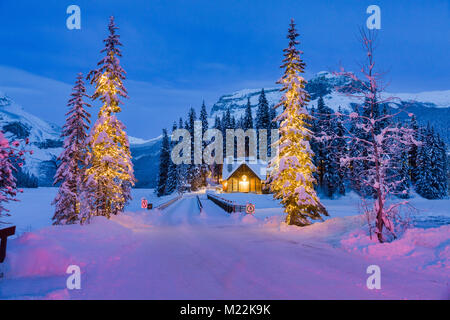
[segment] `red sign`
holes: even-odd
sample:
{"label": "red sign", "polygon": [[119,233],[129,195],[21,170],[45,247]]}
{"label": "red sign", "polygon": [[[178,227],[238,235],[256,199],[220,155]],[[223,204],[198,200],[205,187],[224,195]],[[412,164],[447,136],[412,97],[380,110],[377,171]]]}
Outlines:
{"label": "red sign", "polygon": [[143,198],[141,201],[141,208],[146,209],[147,209],[148,205],[148,201],[147,200]]}
{"label": "red sign", "polygon": [[249,202],[246,206],[246,213],[249,214],[254,214],[255,212],[255,205],[250,203]]}

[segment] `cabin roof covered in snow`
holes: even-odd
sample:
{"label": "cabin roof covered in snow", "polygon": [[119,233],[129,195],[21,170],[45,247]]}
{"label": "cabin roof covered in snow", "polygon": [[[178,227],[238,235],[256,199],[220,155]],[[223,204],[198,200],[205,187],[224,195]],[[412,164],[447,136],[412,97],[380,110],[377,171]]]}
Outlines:
{"label": "cabin roof covered in snow", "polygon": [[246,164],[250,170],[254,172],[257,177],[261,180],[265,181],[267,174],[267,168],[268,162],[257,159],[251,158],[238,158],[236,159],[225,159],[222,170],[222,179],[225,180],[229,179],[232,174],[243,164]]}

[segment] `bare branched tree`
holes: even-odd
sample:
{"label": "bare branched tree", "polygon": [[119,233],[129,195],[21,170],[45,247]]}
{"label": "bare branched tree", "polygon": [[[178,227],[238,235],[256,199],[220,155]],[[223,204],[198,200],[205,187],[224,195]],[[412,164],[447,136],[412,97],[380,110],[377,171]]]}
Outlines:
{"label": "bare branched tree", "polygon": [[[401,207],[408,204],[407,200],[395,200],[399,197],[404,199],[408,188],[402,188],[407,178],[401,175],[402,166],[407,159],[401,155],[406,154],[411,144],[420,144],[414,138],[413,129],[398,124],[398,115],[406,110],[398,108],[393,112],[382,112],[379,106],[386,106],[395,101],[395,97],[386,97],[384,93],[383,75],[375,70],[375,62],[374,55],[376,32],[361,29],[360,34],[363,47],[366,54],[365,60],[361,65],[360,78],[354,73],[345,71],[343,68],[335,74],[348,77],[350,81],[338,89],[341,93],[361,102],[350,114],[335,113],[337,117],[342,117],[351,122],[352,126],[345,126],[345,134],[342,138],[356,151],[341,157],[341,166],[351,172],[350,179],[359,185],[363,203],[362,208],[369,218],[370,224],[374,221],[374,231],[379,242],[384,242],[389,238],[397,238],[397,228],[403,224],[400,220]],[[337,139],[337,135],[333,137],[323,137]]]}

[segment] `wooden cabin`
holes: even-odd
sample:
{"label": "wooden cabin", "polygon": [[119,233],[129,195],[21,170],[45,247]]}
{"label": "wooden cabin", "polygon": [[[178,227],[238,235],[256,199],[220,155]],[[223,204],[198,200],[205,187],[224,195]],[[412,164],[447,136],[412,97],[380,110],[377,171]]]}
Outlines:
{"label": "wooden cabin", "polygon": [[233,192],[252,193],[262,193],[263,191],[264,183],[266,179],[266,173],[267,165],[264,163],[246,160],[239,160],[225,161],[222,170],[222,184],[223,192],[229,193]]}

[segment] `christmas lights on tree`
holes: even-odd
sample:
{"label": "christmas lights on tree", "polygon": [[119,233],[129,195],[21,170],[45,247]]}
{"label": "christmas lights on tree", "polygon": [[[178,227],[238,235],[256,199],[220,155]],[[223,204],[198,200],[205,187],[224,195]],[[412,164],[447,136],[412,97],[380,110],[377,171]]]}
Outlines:
{"label": "christmas lights on tree", "polygon": [[99,99],[103,104],[98,115],[98,119],[92,129],[89,140],[87,179],[86,183],[88,192],[87,207],[83,215],[83,221],[94,215],[100,215],[108,217],[122,212],[125,205],[131,198],[130,191],[135,182],[134,173],[128,138],[123,124],[117,119],[116,114],[121,111],[120,102],[120,97],[127,98],[127,92],[123,84],[125,77],[125,72],[120,65],[119,59],[122,55],[119,46],[123,46],[119,41],[120,36],[115,32],[118,28],[111,16],[109,26],[109,35],[105,41],[105,48],[101,51],[106,53],[105,57],[98,63],[99,68],[90,72],[88,77],[95,86],[94,100]]}
{"label": "christmas lights on tree", "polygon": [[280,199],[287,215],[286,224],[302,226],[309,225],[312,220],[321,220],[323,215],[328,215],[327,211],[320,202],[314,189],[315,180],[313,174],[316,169],[312,159],[314,154],[311,150],[309,140],[311,139],[312,133],[308,127],[309,114],[305,107],[309,100],[309,96],[305,89],[306,80],[299,74],[304,72],[305,63],[300,58],[301,51],[297,50],[296,45],[300,43],[296,39],[298,35],[296,31],[294,21],[291,20],[288,37],[290,46],[283,50],[285,58],[281,67],[285,69],[284,76],[277,82],[282,85],[281,91],[284,92],[280,102],[276,107],[283,107],[283,112],[275,119],[280,122],[279,155],[273,159],[270,164],[272,170],[269,179],[270,187],[276,199]]}

